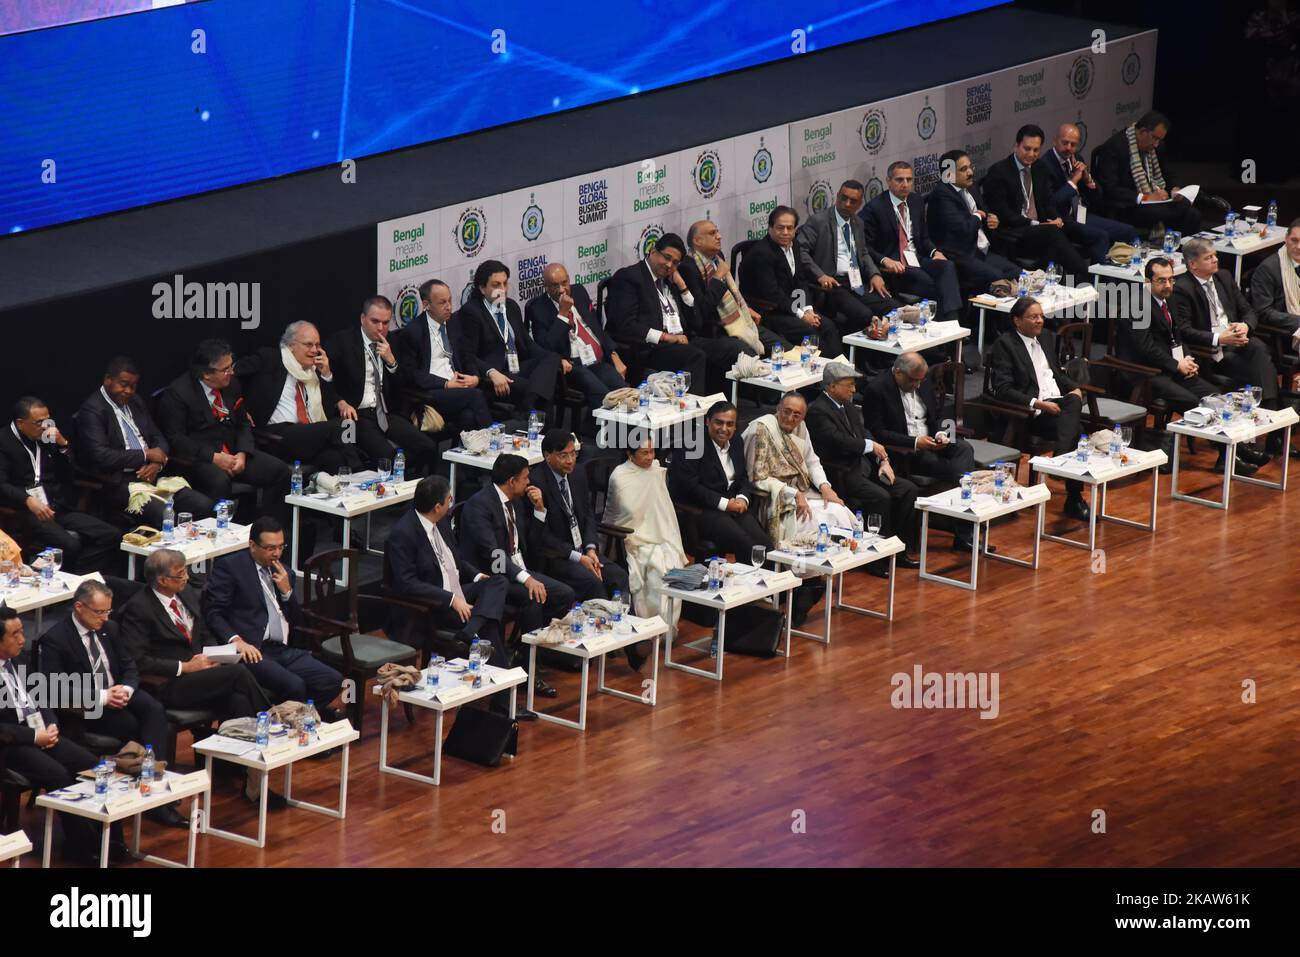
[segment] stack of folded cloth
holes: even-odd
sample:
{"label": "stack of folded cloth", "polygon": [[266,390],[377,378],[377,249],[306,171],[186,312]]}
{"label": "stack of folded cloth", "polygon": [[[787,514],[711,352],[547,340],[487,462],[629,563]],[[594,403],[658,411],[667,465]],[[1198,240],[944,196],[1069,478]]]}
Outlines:
{"label": "stack of folded cloth", "polygon": [[663,575],[664,586],[686,590],[695,590],[705,587],[708,577],[708,571],[706,567],[700,564],[695,564],[685,568],[672,570]]}

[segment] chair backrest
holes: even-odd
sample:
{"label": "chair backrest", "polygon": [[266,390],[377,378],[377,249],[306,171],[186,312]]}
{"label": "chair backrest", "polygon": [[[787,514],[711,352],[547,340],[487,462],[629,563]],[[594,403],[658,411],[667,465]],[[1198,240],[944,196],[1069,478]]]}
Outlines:
{"label": "chair backrest", "polygon": [[[304,610],[313,611],[330,618],[335,618],[339,594],[345,591],[347,598],[347,620],[356,631],[358,619],[357,610],[361,551],[349,548],[342,548],[316,553],[304,563],[302,574],[305,579],[308,599],[304,604]],[[348,564],[348,585],[341,586],[335,572],[341,577],[341,564],[346,560]]]}
{"label": "chair backrest", "polygon": [[603,327],[608,329],[607,320],[604,309],[607,287],[609,281],[608,277],[599,281],[597,286],[596,307],[597,314],[600,318]]}
{"label": "chair backrest", "polygon": [[742,258],[753,246],[759,240],[748,239],[734,244],[731,250],[730,259],[731,270],[736,277],[738,283]]}
{"label": "chair backrest", "polygon": [[1091,355],[1092,325],[1088,322],[1075,322],[1061,325],[1056,329],[1058,360],[1065,373],[1078,382],[1086,384],[1091,383],[1090,359]]}
{"label": "chair backrest", "polygon": [[964,370],[962,364],[949,360],[932,364],[928,368],[927,376],[935,393],[941,416],[951,399],[953,405],[954,418],[960,425],[961,421],[958,413],[960,398],[961,375]]}

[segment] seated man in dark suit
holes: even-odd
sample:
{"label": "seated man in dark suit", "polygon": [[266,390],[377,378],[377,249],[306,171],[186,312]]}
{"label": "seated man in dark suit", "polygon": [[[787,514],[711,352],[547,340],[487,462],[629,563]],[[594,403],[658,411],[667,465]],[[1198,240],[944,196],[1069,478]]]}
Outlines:
{"label": "seated man in dark suit", "polygon": [[[89,578],[79,585],[73,597],[73,614],[40,637],[38,655],[41,671],[53,682],[64,676],[93,675],[98,698],[94,706],[85,710],[85,730],[113,738],[124,744],[133,740],[146,746],[152,745],[159,760],[171,762],[169,729],[164,706],[140,685],[140,674],[115,621],[109,620],[113,602],[112,592],[104,583]],[[150,814],[153,818],[172,826],[186,827],[189,823],[169,805]]]}
{"label": "seated man in dark suit", "polygon": [[990,166],[981,185],[990,211],[997,215],[1000,225],[993,242],[1008,256],[1034,259],[1041,268],[1054,261],[1076,283],[1087,282],[1088,264],[1071,244],[1063,229],[1064,221],[1058,213],[1053,197],[1053,190],[1045,167],[1037,161],[1045,138],[1043,130],[1036,125],[1028,124],[1017,130],[1014,153]]}
{"label": "seated man in dark suit", "polygon": [[887,174],[887,190],[865,204],[861,212],[866,241],[872,256],[897,289],[938,303],[937,318],[947,321],[958,320],[962,305],[955,267],[929,237],[923,199],[913,193],[913,167],[903,160],[890,163]]}
{"label": "seated man in dark suit", "polygon": [[507,400],[525,415],[532,409],[546,410],[552,404],[562,365],[568,371],[572,363],[535,342],[525,328],[520,304],[506,295],[511,270],[503,263],[489,258],[477,265],[474,276],[474,288],[469,299],[456,315],[462,327],[467,356],[481,380],[480,387],[501,400]]}
{"label": "seated man in dark suit", "polygon": [[768,215],[768,235],[753,243],[745,253],[738,268],[740,288],[752,312],[761,315],[763,324],[791,342],[798,344],[807,336],[818,336],[821,355],[840,356],[843,349],[839,330],[835,323],[817,313],[813,303],[816,293],[812,284],[806,285],[798,281],[794,244],[799,218],[796,210],[788,206],[778,206]]}
{"label": "seated man in dark suit", "polygon": [[1134,230],[1131,225],[1105,218],[1100,213],[1104,207],[1102,191],[1088,167],[1076,156],[1081,137],[1078,126],[1065,122],[1058,128],[1052,148],[1042,155],[1036,165],[1042,167],[1053,190],[1053,202],[1064,222],[1063,228],[1068,239],[1087,248],[1092,264],[1103,262],[1113,242],[1131,242]]}
{"label": "seated man in dark suit", "polygon": [[[79,464],[88,471],[95,473],[104,484],[100,499],[108,511],[122,514],[124,521],[162,529],[166,502],[162,498],[150,497],[139,512],[128,514],[129,486],[132,482],[156,483],[160,476],[174,474],[168,469],[169,445],[137,392],[140,376],[132,359],[120,355],[110,361],[105,371],[101,388],[85,400],[75,416],[79,438],[76,454]],[[211,514],[216,504],[213,500],[191,488],[181,488],[172,495],[175,512],[190,512],[197,519]]]}
{"label": "seated man in dark suit", "polygon": [[[1014,328],[998,338],[991,347],[989,359],[993,396],[999,400],[1034,410],[1031,427],[1035,433],[1053,439],[1053,454],[1067,454],[1076,448],[1081,431],[1082,390],[1060,369],[1055,334],[1045,330],[1042,308],[1034,298],[1026,297],[1017,300],[1009,312]],[[1090,511],[1082,496],[1082,483],[1068,479],[1064,514],[1088,522]]]}
{"label": "seated man in dark suit", "polygon": [[799,344],[799,340],[791,341],[759,323],[760,317],[750,310],[722,253],[722,236],[716,224],[708,220],[699,220],[689,227],[686,239],[688,253],[679,268],[679,273],[687,287],[688,302],[699,315],[706,336],[721,340],[732,346],[737,356],[742,352],[766,356],[778,342],[784,350]]}
{"label": "seated man in dark suit", "polygon": [[[459,536],[462,555],[476,567],[506,576],[509,581],[507,601],[518,610],[518,618],[522,632],[527,633],[567,614],[575,600],[573,587],[540,572],[545,563],[543,539],[546,521],[545,503],[540,489],[531,484],[527,460],[520,455],[502,454],[496,459],[491,470],[491,482],[467,500],[461,510]],[[536,687],[550,697],[555,692],[539,678]]]}
{"label": "seated man in dark suit", "polygon": [[567,358],[568,366],[566,373],[569,384],[585,394],[588,407],[597,409],[610,391],[627,387],[625,376],[627,368],[605,330],[586,289],[581,285],[571,286],[568,271],[562,263],[550,263],[543,271],[545,293],[529,301],[525,310],[527,326],[536,342],[550,351]]}
{"label": "seated man in dark suit", "polygon": [[990,284],[1001,279],[1016,280],[1020,268],[991,249],[989,235],[995,235],[1000,223],[995,213],[989,211],[974,180],[974,169],[970,156],[961,150],[950,150],[940,157],[943,181],[926,196],[926,220],[932,241],[956,267],[964,297],[988,292]]}
{"label": "seated man in dark suit", "polygon": [[1292,333],[1292,348],[1300,347],[1300,218],[1289,223],[1284,246],[1257,266],[1250,281],[1250,300],[1260,320]]}
{"label": "seated man in dark suit", "polygon": [[223,665],[205,655],[203,649],[223,644],[209,630],[200,614],[201,594],[191,586],[184,553],[164,547],[150,554],[143,564],[147,587],[139,590],[119,610],[120,635],[140,674],[163,680],[153,691],[166,708],[212,710],[223,720],[235,717],[252,717],[272,704],[249,670],[242,663]]}
{"label": "seated man in dark suit", "polygon": [[864,330],[874,317],[884,316],[901,305],[892,298],[885,279],[872,259],[859,215],[866,190],[858,180],[845,180],[837,192],[834,206],[812,215],[797,231],[795,242],[800,280],[817,285],[826,295],[826,303],[842,335]]}
{"label": "seated man in dark suit", "polygon": [[356,441],[372,465],[383,459],[393,460],[395,448],[402,449],[406,457],[406,475],[412,477],[426,473],[436,461],[437,444],[412,423],[406,414],[406,403],[400,391],[400,368],[389,334],[393,311],[391,302],[385,297],[377,295],[366,298],[360,317],[360,328],[345,328],[330,338],[328,348],[333,376],[333,387],[341,403],[341,413],[345,419],[356,417]]}
{"label": "seated man in dark suit", "polygon": [[643,261],[618,269],[608,281],[605,306],[607,331],[625,355],[636,356],[641,367],[648,370],[683,371],[691,374],[693,384],[705,382],[706,367],[720,380],[730,366],[719,369],[726,355],[711,352],[713,340],[704,339],[698,313],[685,302],[686,285],[679,273],[679,267],[686,255],[685,245],[677,234],[667,233],[656,240]]}
{"label": "seated man in dark suit", "polygon": [[1114,134],[1094,151],[1092,167],[1094,177],[1104,191],[1106,216],[1132,225],[1141,233],[1158,224],[1188,234],[1201,230],[1201,217],[1192,203],[1180,195],[1175,174],[1159,148],[1169,133],[1169,120],[1158,112],[1149,111],[1130,126]]}
{"label": "seated man in dark suit", "polygon": [[755,492],[748,476],[743,443],[733,441],[737,426],[737,410],[730,402],[720,401],[713,404],[706,413],[705,423],[710,439],[698,457],[691,455],[692,449],[682,448],[674,452],[667,476],[669,492],[674,500],[697,507],[701,511],[694,518],[700,536],[713,542],[720,554],[731,553],[740,563],[748,563],[753,546],[772,547],[772,541],[750,506]]}
{"label": "seated man in dark suit", "polygon": [[[823,372],[823,392],[808,406],[807,425],[814,447],[831,482],[851,510],[880,514],[882,518],[881,535],[897,535],[909,551],[914,550],[919,538],[914,506],[919,491],[915,484],[894,474],[887,450],[865,427],[861,410],[854,401],[856,380],[863,376],[847,363],[831,362]],[[897,556],[897,565],[910,568],[920,567],[905,551]],[[877,563],[869,569],[874,572],[882,563]]]}
{"label": "seated man in dark suit", "polygon": [[314,658],[307,649],[291,647],[292,627],[302,622],[302,610],[294,590],[294,571],[279,562],[284,548],[284,532],[278,520],[261,516],[250,526],[249,549],[215,559],[200,606],[208,628],[217,641],[236,644],[245,665],[274,701],[315,701],[323,717],[342,691],[342,676],[328,665]]}
{"label": "seated man in dark suit", "polygon": [[477,375],[472,372],[474,365],[465,350],[461,320],[453,314],[451,289],[444,283],[437,279],[425,281],[419,288],[424,311],[394,336],[399,374],[406,387],[419,393],[420,399],[438,411],[450,427],[459,432],[486,428],[491,422],[488,402]]}
{"label": "seated man in dark suit", "polygon": [[404,513],[391,527],[385,546],[385,557],[390,573],[390,586],[397,597],[410,597],[435,604],[438,610],[430,619],[421,620],[402,608],[391,608],[385,631],[391,638],[413,644],[429,645],[433,626],[455,631],[466,648],[455,648],[452,657],[463,656],[476,637],[493,645],[492,664],[507,668],[509,659],[504,646],[502,625],[508,584],[503,574],[488,574],[457,552],[457,543],[448,517],[452,504],[452,493],[448,479],[436,475],[423,478],[416,487],[412,509]]}
{"label": "seated man in dark suit", "polygon": [[356,470],[362,467],[355,434],[347,442],[348,432],[356,426],[345,426],[344,418],[355,419],[356,410],[339,398],[333,384],[333,377],[328,355],[321,345],[319,330],[308,321],[295,321],[286,326],[278,348],[264,347],[237,362],[236,369],[245,388],[248,412],[256,428],[280,437],[274,449],[286,461],[299,460],[317,470],[333,473],[342,465]]}
{"label": "seated man in dark suit", "polygon": [[[97,757],[82,745],[61,736],[54,711],[39,707],[27,690],[25,670],[15,666],[15,660],[23,651],[25,640],[23,625],[18,613],[8,606],[0,606],[0,676],[6,694],[0,706],[0,748],[4,749],[7,767],[26,778],[38,787],[50,792],[76,784],[78,774],[95,766]],[[101,828],[88,819],[72,814],[58,814],[66,836],[66,856],[75,864],[99,866]],[[116,839],[109,847],[115,859],[126,858],[126,846],[121,840],[120,825],[114,825]]]}
{"label": "seated man in dark suit", "polygon": [[81,574],[107,568],[119,552],[120,532],[111,525],[93,516],[75,510],[69,442],[51,420],[48,406],[39,398],[27,396],[16,401],[11,426],[0,432],[0,500],[19,511],[19,533],[39,550],[47,546],[62,549],[65,566],[69,571]]}
{"label": "seated man in dark suit", "polygon": [[190,371],[173,381],[162,394],[158,407],[158,422],[171,447],[171,456],[184,462],[180,469],[194,489],[214,500],[231,498],[233,481],[250,484],[261,491],[263,508],[284,511],[283,497],[288,491],[290,467],[272,454],[256,450],[240,384],[234,376],[233,352],[229,344],[217,338],[200,341],[191,361]]}

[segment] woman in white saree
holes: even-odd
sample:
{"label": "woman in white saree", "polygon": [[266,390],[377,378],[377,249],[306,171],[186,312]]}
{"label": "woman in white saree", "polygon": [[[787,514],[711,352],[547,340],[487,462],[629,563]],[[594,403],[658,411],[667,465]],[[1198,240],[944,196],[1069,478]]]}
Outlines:
{"label": "woman in white saree", "polygon": [[670,624],[675,623],[678,609],[676,602],[665,602],[662,597],[663,577],[666,572],[685,566],[686,560],[675,511],[666,486],[666,471],[656,459],[653,442],[647,439],[637,447],[627,451],[628,459],[611,473],[603,521],[633,529],[626,541],[628,566],[634,613],[640,616],[662,615]]}

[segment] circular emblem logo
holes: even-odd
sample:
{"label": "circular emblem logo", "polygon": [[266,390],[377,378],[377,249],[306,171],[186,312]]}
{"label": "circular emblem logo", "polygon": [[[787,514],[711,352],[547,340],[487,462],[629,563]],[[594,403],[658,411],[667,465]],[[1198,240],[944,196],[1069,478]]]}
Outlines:
{"label": "circular emblem logo", "polygon": [[1092,87],[1094,76],[1094,65],[1091,56],[1085,54],[1076,58],[1071,67],[1068,76],[1068,85],[1073,96],[1078,99],[1086,97]]}
{"label": "circular emblem logo", "polygon": [[1074,121],[1074,125],[1078,128],[1080,136],[1080,140],[1077,150],[1081,155],[1088,141],[1088,130],[1086,122],[1080,117]]}
{"label": "circular emblem logo", "polygon": [[865,186],[866,201],[870,201],[880,195],[884,190],[883,182],[877,176],[873,176],[866,181]]}
{"label": "circular emblem logo", "polygon": [[398,329],[406,326],[420,314],[422,308],[417,286],[409,285],[404,287],[398,292],[395,300],[394,319],[394,324]]}
{"label": "circular emblem logo", "polygon": [[865,114],[859,127],[859,139],[864,150],[873,155],[879,152],[886,142],[887,124],[883,111],[876,109],[871,109]]}
{"label": "circular emblem logo", "polygon": [[521,223],[521,231],[524,238],[531,242],[539,238],[544,228],[544,212],[536,203],[534,194],[530,194],[530,203],[523,213]]}
{"label": "circular emblem logo", "polygon": [[486,219],[482,209],[477,207],[468,207],[461,213],[454,231],[454,237],[458,248],[468,258],[474,257],[483,249],[486,239]]}
{"label": "circular emblem logo", "polygon": [[765,146],[762,139],[760,139],[760,146],[754,155],[752,163],[752,173],[755,181],[761,184],[766,182],[771,176],[774,165],[772,154]]}
{"label": "circular emblem logo", "polygon": [[468,303],[475,288],[472,279],[468,282],[467,282],[460,295],[460,305],[463,306]]}
{"label": "circular emblem logo", "polygon": [[815,214],[833,206],[834,200],[834,194],[830,182],[826,180],[816,180],[811,186],[806,198],[806,206],[809,214]]}
{"label": "circular emblem logo", "polygon": [[929,140],[934,134],[937,128],[937,115],[935,110],[927,103],[918,114],[917,123],[917,134],[924,140]]}
{"label": "circular emblem logo", "polygon": [[665,230],[661,224],[655,223],[646,226],[641,233],[636,247],[639,255],[643,258],[647,256],[657,242],[664,234]]}
{"label": "circular emblem logo", "polygon": [[1141,57],[1135,52],[1130,52],[1122,63],[1121,74],[1123,81],[1126,85],[1132,85],[1137,81],[1141,73]]}
{"label": "circular emblem logo", "polygon": [[722,172],[720,158],[714,150],[704,150],[698,156],[692,174],[694,185],[700,196],[704,198],[710,198],[717,193],[721,184]]}

